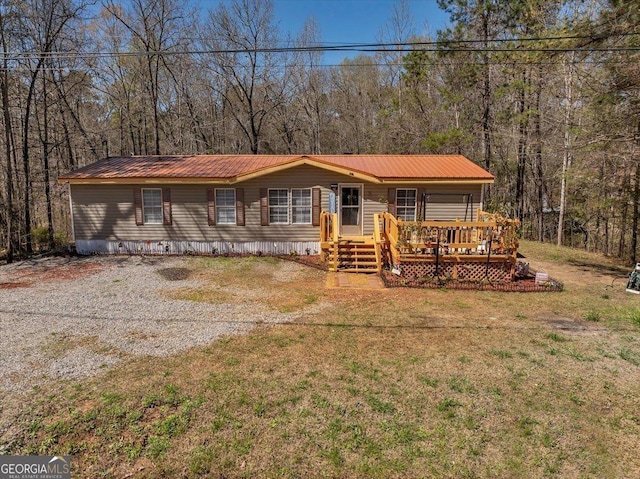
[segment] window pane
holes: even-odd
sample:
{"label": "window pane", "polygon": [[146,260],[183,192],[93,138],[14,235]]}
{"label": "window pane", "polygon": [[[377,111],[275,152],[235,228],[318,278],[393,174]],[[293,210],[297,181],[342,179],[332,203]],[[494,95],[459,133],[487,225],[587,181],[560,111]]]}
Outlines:
{"label": "window pane", "polygon": [[216,189],[216,205],[223,206],[235,206],[235,189]]}
{"label": "window pane", "polygon": [[416,190],[408,190],[407,193],[407,199],[406,197],[407,206],[415,206],[416,204],[416,197],[417,193]]}
{"label": "window pane", "polygon": [[416,209],[417,189],[397,189],[396,198],[396,213],[397,217],[406,221],[416,221]]}
{"label": "window pane", "polygon": [[143,189],[142,191],[143,195],[143,199],[144,205],[149,207],[156,206],[161,206],[161,189]]}
{"label": "window pane", "polygon": [[288,207],[270,207],[269,212],[269,222],[273,224],[288,224]]}
{"label": "window pane", "polygon": [[342,209],[342,224],[347,225],[354,226],[359,225],[359,220],[360,216],[359,212],[359,208],[350,207],[346,207]]}
{"label": "window pane", "polygon": [[220,207],[216,209],[216,224],[236,224],[236,212],[235,208],[224,207]]}
{"label": "window pane", "polygon": [[288,189],[270,189],[268,193],[269,199],[269,206],[288,206]]}
{"label": "window pane", "polygon": [[296,207],[297,206],[311,206],[311,189],[292,189],[292,206]]}
{"label": "window pane", "polygon": [[147,208],[147,206],[144,210],[144,224],[158,224],[162,223],[162,216],[161,211],[155,208]]}
{"label": "window pane", "polygon": [[308,224],[312,223],[311,222],[311,212],[310,208],[292,208],[292,223]]}
{"label": "window pane", "polygon": [[341,204],[344,206],[359,206],[359,194],[360,190],[357,188],[343,187],[341,197]]}
{"label": "window pane", "polygon": [[297,224],[311,224],[311,189],[291,189],[292,201],[292,223]]}
{"label": "window pane", "polygon": [[235,192],[235,189],[215,189],[216,224],[236,224]]}
{"label": "window pane", "polygon": [[402,219],[406,221],[414,221],[416,220],[415,215],[415,209],[414,207],[410,208],[404,207],[398,207],[396,213],[398,218]]}
{"label": "window pane", "polygon": [[269,222],[272,224],[289,224],[289,191],[286,189],[271,189],[268,191],[269,213]]}
{"label": "window pane", "polygon": [[143,211],[143,222],[146,224],[162,224],[162,194],[161,189],[142,189]]}
{"label": "window pane", "polygon": [[397,206],[416,206],[416,199],[417,191],[414,189],[397,189],[396,202]]}

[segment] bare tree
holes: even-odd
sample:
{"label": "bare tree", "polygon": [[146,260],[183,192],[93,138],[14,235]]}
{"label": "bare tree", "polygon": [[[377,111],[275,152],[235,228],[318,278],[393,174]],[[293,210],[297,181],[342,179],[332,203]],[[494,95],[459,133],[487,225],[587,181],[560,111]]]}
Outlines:
{"label": "bare tree", "polygon": [[140,58],[144,66],[145,77],[144,86],[151,104],[153,133],[153,153],[159,155],[161,151],[160,124],[160,94],[163,69],[168,68],[166,53],[170,52],[180,44],[179,34],[183,32],[181,23],[183,19],[182,3],[174,0],[130,0],[130,11],[118,4],[111,2],[103,6],[111,15],[124,25],[131,35],[132,47],[141,54]]}
{"label": "bare tree", "polygon": [[207,24],[203,29],[203,43],[212,54],[203,57],[203,67],[210,71],[217,77],[212,83],[212,87],[221,96],[228,107],[227,112],[231,114],[249,143],[250,151],[254,154],[259,153],[262,147],[262,131],[269,116],[284,100],[284,88],[282,80],[280,66],[285,63],[277,49],[279,39],[273,16],[273,3],[269,0],[234,0],[228,5],[222,2],[218,8],[210,13]]}
{"label": "bare tree", "polygon": [[5,177],[4,190],[4,215],[3,222],[6,229],[6,259],[9,264],[14,260],[14,254],[17,248],[15,233],[15,226],[16,220],[14,212],[13,187],[13,170],[12,165],[14,146],[12,123],[10,112],[9,89],[9,67],[7,55],[9,53],[7,37],[7,26],[5,13],[0,11],[0,45],[3,53],[2,66],[0,73],[0,90],[2,101],[4,128],[5,149],[4,156],[5,161],[4,168]]}
{"label": "bare tree", "polygon": [[[26,253],[31,254],[33,250],[31,233],[32,229],[32,177],[30,150],[30,123],[32,119],[32,110],[38,79],[42,72],[46,60],[52,52],[53,47],[59,39],[71,25],[72,21],[77,18],[87,4],[82,2],[76,4],[69,0],[29,0],[22,2],[19,6],[21,25],[24,30],[23,49],[34,52],[23,58],[23,67],[29,72],[26,82],[27,93],[24,102],[24,114],[22,124],[22,154],[24,201],[24,230],[26,245]],[[45,163],[44,169],[48,169],[47,159],[43,159]]]}

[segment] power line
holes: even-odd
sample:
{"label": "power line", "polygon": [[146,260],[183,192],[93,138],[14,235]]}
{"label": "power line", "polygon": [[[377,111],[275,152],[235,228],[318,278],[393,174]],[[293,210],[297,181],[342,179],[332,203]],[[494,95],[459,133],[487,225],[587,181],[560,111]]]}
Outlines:
{"label": "power line", "polygon": [[[460,65],[473,66],[498,66],[555,66],[559,65],[559,61],[519,61],[511,60],[482,62],[465,60],[456,62],[448,60],[447,61],[431,60],[427,66],[448,67],[459,67]],[[389,67],[406,68],[407,64],[396,62],[378,62],[356,63],[351,62],[347,64],[319,64],[297,63],[289,65],[282,64],[266,65],[256,65],[257,69],[270,68],[280,69],[290,66],[309,68],[327,69],[336,68],[380,68]],[[612,59],[595,60],[585,59],[572,61],[567,64],[574,65],[637,65],[638,61],[628,60],[610,60]],[[43,67],[39,71],[56,72],[68,70],[64,68],[49,67]],[[222,68],[251,68],[247,65],[223,65]],[[17,66],[11,71],[31,71],[25,66]]]}
{"label": "power line", "polygon": [[[423,52],[447,54],[464,53],[555,53],[578,52],[588,53],[607,52],[633,52],[640,51],[640,46],[602,46],[598,47],[574,46],[556,46],[542,47],[521,45],[530,42],[586,39],[597,41],[604,38],[578,35],[560,36],[492,39],[488,47],[467,46],[486,41],[477,39],[461,40],[427,41],[377,43],[353,43],[334,45],[323,44],[306,46],[270,47],[248,49],[240,48],[232,49],[154,50],[127,52],[106,51],[82,52],[44,51],[0,52],[0,58],[9,61],[34,60],[43,58],[59,60],[80,58],[86,59],[144,57],[155,56],[206,55],[267,54],[349,52],[362,53],[396,53]],[[515,43],[515,46],[503,47],[494,46],[498,43]],[[640,33],[631,32],[623,36],[640,35]]]}

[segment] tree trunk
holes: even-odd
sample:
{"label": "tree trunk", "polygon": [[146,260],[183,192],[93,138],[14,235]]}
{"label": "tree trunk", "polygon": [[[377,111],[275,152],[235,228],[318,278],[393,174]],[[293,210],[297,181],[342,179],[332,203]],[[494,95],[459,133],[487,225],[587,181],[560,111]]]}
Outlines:
{"label": "tree trunk", "polygon": [[[160,142],[158,100],[158,85],[159,63],[158,59],[156,55],[149,55],[148,63],[150,87],[153,112],[154,143],[154,155],[160,155]],[[155,60],[155,66],[152,65]]]}
{"label": "tree trunk", "polygon": [[[6,220],[6,259],[7,263],[12,263],[14,259],[14,254],[16,249],[15,238],[13,227],[15,221],[14,214],[12,177],[13,179],[12,158],[11,152],[13,143],[11,117],[9,112],[8,73],[7,57],[5,56],[3,61],[2,74],[0,78],[0,87],[2,98],[2,102],[5,132],[5,150],[6,172],[5,182],[6,196],[6,206],[5,210]],[[3,52],[7,52],[4,34],[4,23],[2,15],[0,15],[0,39],[2,43]]]}
{"label": "tree trunk", "polygon": [[528,83],[526,68],[522,73],[522,85],[519,92],[518,109],[518,141],[517,156],[518,160],[517,164],[515,208],[516,216],[523,225],[524,211],[524,190],[526,165],[527,133],[527,116],[525,115],[526,105],[526,87]]}
{"label": "tree trunk", "polygon": [[634,148],[636,149],[634,157],[635,163],[635,177],[633,195],[633,209],[632,226],[631,249],[630,261],[633,265],[637,262],[638,231],[638,227],[640,222],[640,159],[638,154],[640,149],[640,121],[637,126],[637,129]]}
{"label": "tree trunk", "polygon": [[564,226],[566,213],[567,183],[567,175],[572,162],[571,139],[571,129],[573,98],[573,91],[572,87],[573,79],[573,62],[575,53],[571,52],[565,65],[564,80],[565,93],[564,124],[564,141],[562,170],[558,226],[557,246],[561,246],[564,241]]}
{"label": "tree trunk", "polygon": [[625,175],[621,196],[624,200],[622,202],[622,208],[620,218],[620,230],[619,235],[617,256],[620,258],[624,257],[626,246],[626,239],[627,223],[629,203],[626,199],[627,199],[631,189],[630,181],[630,176],[627,172]]}
{"label": "tree trunk", "polygon": [[[487,51],[489,47],[489,12],[485,10],[482,15],[482,44],[483,48],[482,59],[484,70],[482,96],[482,139],[484,167],[487,171],[491,171],[492,158],[490,129],[491,127],[491,73],[489,60]],[[489,201],[491,193],[490,185],[486,185],[485,201]]]}
{"label": "tree trunk", "polygon": [[536,183],[537,221],[537,240],[544,243],[544,182],[542,160],[543,160],[542,151],[541,114],[542,79],[543,77],[542,64],[538,69],[538,73],[535,97],[535,114],[533,119],[534,123],[534,156]]}
{"label": "tree trunk", "polygon": [[31,229],[31,191],[32,187],[31,176],[29,137],[29,132],[31,109],[37,77],[43,62],[43,58],[40,58],[36,68],[32,71],[29,88],[25,104],[25,110],[23,124],[23,136],[22,155],[24,174],[24,178],[23,182],[24,188],[24,215],[23,222],[24,232],[26,239],[26,246],[25,251],[27,255],[33,254],[33,247]]}
{"label": "tree trunk", "polygon": [[55,246],[54,241],[53,218],[53,212],[51,195],[50,174],[49,143],[49,127],[48,108],[49,110],[47,91],[47,83],[46,74],[42,74],[43,100],[43,134],[42,138],[43,150],[44,185],[47,216],[48,242],[49,249],[53,250]]}

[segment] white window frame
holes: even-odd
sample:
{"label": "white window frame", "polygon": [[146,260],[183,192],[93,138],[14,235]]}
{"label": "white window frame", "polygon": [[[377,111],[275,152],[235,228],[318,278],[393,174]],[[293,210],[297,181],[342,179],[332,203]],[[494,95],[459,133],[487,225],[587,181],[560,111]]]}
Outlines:
{"label": "white window frame", "polygon": [[[143,219],[143,224],[163,224],[163,207],[162,188],[141,188],[142,205]],[[147,205],[145,199],[145,192],[149,192],[151,191],[155,191],[159,192],[160,201],[158,205]],[[157,221],[148,219],[148,209],[153,211],[157,209],[159,213]]]}
{"label": "white window frame", "polygon": [[[289,189],[285,188],[269,188],[267,195],[268,210],[269,220],[269,224],[278,225],[283,225],[290,224],[290,213],[291,215],[290,206],[290,193]],[[271,191],[286,191],[286,205],[280,205],[282,204],[274,205],[271,204]],[[272,221],[272,209],[276,208],[286,208],[287,216],[286,221]]]}
{"label": "white window frame", "polygon": [[[416,221],[417,215],[417,203],[418,205],[417,188],[396,188],[396,214],[397,218],[403,219],[405,221]],[[406,192],[411,191],[415,192],[414,201],[414,206],[407,206],[406,201],[407,196],[405,192],[404,198],[405,202],[401,205],[399,202],[400,198],[399,191],[404,191]],[[413,209],[412,218],[408,219],[406,213],[412,210]],[[401,209],[403,210],[405,214],[403,215],[399,214]]]}
{"label": "white window frame", "polygon": [[[312,224],[312,213],[313,207],[312,188],[291,188],[289,193],[290,199],[290,216],[291,224],[310,225]],[[308,192],[308,196],[309,204],[302,206],[294,206],[293,202],[294,198],[294,191],[302,192],[304,191]],[[308,210],[308,221],[296,221],[296,217],[293,210]]]}
{"label": "white window frame", "polygon": [[[236,192],[235,188],[216,188],[214,191],[215,211],[215,215],[216,225],[235,225],[237,222],[236,196]],[[221,191],[227,192],[230,191],[233,193],[233,200],[231,205],[220,205],[220,202],[218,198],[218,192]],[[221,216],[220,218],[219,212],[223,210],[228,211],[232,211],[233,221],[221,221]]]}

